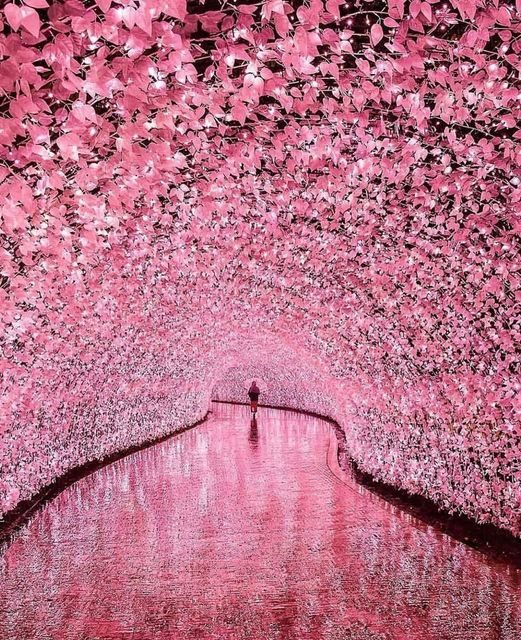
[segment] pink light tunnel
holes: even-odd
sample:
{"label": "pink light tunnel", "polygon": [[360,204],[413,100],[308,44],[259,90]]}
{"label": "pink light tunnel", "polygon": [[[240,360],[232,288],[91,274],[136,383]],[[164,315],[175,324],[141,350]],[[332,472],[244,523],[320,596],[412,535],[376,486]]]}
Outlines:
{"label": "pink light tunnel", "polygon": [[440,506],[520,534],[521,427],[519,419],[520,269],[520,2],[489,0],[249,2],[162,0],[17,0],[3,4],[0,16],[0,374],[0,516],[72,468],[189,425],[206,414],[211,397],[242,399],[245,379],[256,375],[264,382],[264,400],[333,417],[345,431],[350,453],[361,468],[379,479],[434,500]]}

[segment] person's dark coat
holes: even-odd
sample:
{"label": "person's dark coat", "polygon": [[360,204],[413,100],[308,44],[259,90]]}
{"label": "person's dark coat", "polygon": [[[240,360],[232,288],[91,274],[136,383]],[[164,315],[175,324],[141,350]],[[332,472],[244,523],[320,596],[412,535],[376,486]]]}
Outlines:
{"label": "person's dark coat", "polygon": [[259,398],[260,390],[256,383],[257,382],[253,382],[248,392],[248,395],[251,401],[258,401]]}

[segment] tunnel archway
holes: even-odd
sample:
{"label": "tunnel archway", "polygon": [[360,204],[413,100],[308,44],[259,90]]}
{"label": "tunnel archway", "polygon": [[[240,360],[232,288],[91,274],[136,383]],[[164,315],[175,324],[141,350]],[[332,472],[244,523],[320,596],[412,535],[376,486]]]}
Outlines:
{"label": "tunnel archway", "polygon": [[[265,403],[309,411],[332,419],[338,423],[346,435],[348,451],[360,469],[389,484],[429,498],[444,509],[456,509],[480,521],[492,522],[517,533],[519,524],[517,518],[519,497],[515,471],[517,438],[497,440],[498,434],[488,425],[446,424],[416,405],[416,398],[400,397],[401,411],[394,399],[381,406],[377,405],[385,391],[366,384],[366,380],[339,376],[324,354],[317,356],[289,336],[285,343],[283,334],[252,332],[244,329],[222,335],[190,336],[145,352],[136,339],[130,351],[108,350],[89,363],[84,358],[57,370],[57,377],[46,382],[56,390],[62,388],[77,401],[64,405],[58,394],[36,409],[27,394],[24,410],[17,415],[28,420],[3,433],[4,464],[2,478],[4,512],[74,467],[167,434],[201,419],[208,409],[211,399],[238,401],[245,398],[244,380],[255,377],[261,378]],[[499,460],[491,453],[500,442],[508,453]],[[465,490],[455,503],[454,492],[458,482],[464,482]],[[37,430],[30,421],[39,420]]]}
{"label": "tunnel archway", "polygon": [[2,6],[0,152],[1,245],[0,250],[1,358],[0,512],[5,514],[68,469],[195,422],[206,413],[212,389],[222,372],[259,355],[323,381],[295,404],[330,402],[361,467],[377,477],[481,521],[490,521],[519,535],[521,435],[519,421],[519,152],[518,3],[460,2],[360,3],[271,1],[230,6],[215,2],[142,0],[135,6],[103,0],[85,3],[32,1]]}

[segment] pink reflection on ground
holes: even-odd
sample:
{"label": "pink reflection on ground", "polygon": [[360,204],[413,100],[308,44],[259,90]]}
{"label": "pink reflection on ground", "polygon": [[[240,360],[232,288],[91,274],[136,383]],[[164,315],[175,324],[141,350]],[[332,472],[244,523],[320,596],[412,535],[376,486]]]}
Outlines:
{"label": "pink reflection on ground", "polygon": [[487,558],[403,513],[350,480],[347,485],[330,471],[327,461],[334,437],[328,423],[298,414],[263,409],[254,425],[246,408],[214,404],[214,414],[206,424],[118,462],[76,483],[38,513],[0,558],[0,637],[11,640],[176,639],[296,639],[518,640],[521,635],[520,572]]}

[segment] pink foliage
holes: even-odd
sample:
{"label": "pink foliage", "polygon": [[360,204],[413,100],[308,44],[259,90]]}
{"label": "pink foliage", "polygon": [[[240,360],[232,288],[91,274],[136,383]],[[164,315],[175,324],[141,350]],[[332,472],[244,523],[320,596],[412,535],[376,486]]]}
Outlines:
{"label": "pink foliage", "polygon": [[300,409],[334,419],[346,432],[348,452],[360,468],[377,479],[405,490],[412,494],[422,494],[447,511],[463,513],[479,522],[491,522],[517,535],[521,533],[519,518],[521,510],[521,495],[519,491],[519,439],[514,435],[501,434],[480,424],[472,428],[462,425],[449,427],[432,419],[427,411],[405,419],[398,412],[382,414],[373,407],[353,407],[350,389],[342,389],[302,358],[285,352],[254,365],[243,364],[229,369],[213,390],[213,398],[222,401],[247,402],[245,386],[251,379],[261,380],[261,404]]}
{"label": "pink foliage", "polygon": [[211,386],[228,369],[291,351],[308,371],[319,365],[328,377],[328,402],[344,401],[338,420],[353,436],[353,455],[374,474],[481,518],[519,532],[521,429],[519,419],[520,258],[520,3],[485,0],[338,2],[291,3],[280,0],[238,5],[211,0],[67,1],[19,0],[4,5],[0,17],[0,274],[1,336],[0,513],[7,510],[70,467],[196,420],[206,410]]}

